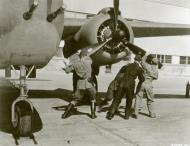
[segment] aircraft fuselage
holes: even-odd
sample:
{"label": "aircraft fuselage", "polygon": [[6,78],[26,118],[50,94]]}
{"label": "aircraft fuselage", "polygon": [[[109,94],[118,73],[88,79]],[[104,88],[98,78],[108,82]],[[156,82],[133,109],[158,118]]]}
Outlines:
{"label": "aircraft fuselage", "polygon": [[[1,0],[0,3],[0,68],[4,68],[10,65],[34,65],[38,67],[41,67],[47,64],[51,58],[55,55],[57,46],[58,46],[63,29],[63,13],[59,14],[52,22],[47,22],[47,16],[58,9],[64,4],[62,0],[51,1],[53,0]],[[23,16],[24,12],[28,12],[31,14],[31,18],[25,20]],[[38,3],[33,11],[30,9],[34,3],[34,1]]]}

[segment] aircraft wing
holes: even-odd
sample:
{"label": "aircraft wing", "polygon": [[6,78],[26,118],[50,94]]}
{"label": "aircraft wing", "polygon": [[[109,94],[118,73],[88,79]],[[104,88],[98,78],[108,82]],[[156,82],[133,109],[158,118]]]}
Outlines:
{"label": "aircraft wing", "polygon": [[148,37],[171,36],[186,35],[190,35],[190,25],[184,24],[180,24],[162,23],[152,22],[148,21],[134,20],[128,20],[128,21],[132,28],[134,33],[134,37]]}
{"label": "aircraft wing", "polygon": [[[162,23],[148,21],[136,20],[131,19],[127,19],[128,23],[130,24],[132,28],[134,33],[134,37],[138,37],[136,38],[143,37],[151,37],[168,36],[187,35],[190,35],[190,25],[184,24],[180,24]],[[85,22],[88,19],[70,18],[65,18],[64,21],[64,25],[65,27],[63,32],[63,36],[62,38],[64,39],[76,33],[79,29]]]}
{"label": "aircraft wing", "polygon": [[78,18],[64,18],[64,29],[62,39],[64,39],[70,36],[75,34],[85,22],[87,19],[84,19],[80,18],[82,19]]}

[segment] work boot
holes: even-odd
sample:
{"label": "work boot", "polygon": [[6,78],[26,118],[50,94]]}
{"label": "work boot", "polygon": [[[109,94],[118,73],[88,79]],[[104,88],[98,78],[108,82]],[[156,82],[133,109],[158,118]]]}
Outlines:
{"label": "work boot", "polygon": [[68,117],[70,113],[71,109],[75,106],[71,103],[70,102],[66,109],[64,113],[63,115],[62,113],[62,118],[64,119]]}
{"label": "work boot", "polygon": [[114,116],[115,115],[109,112],[107,112],[106,117],[108,120],[111,120]]}
{"label": "work boot", "polygon": [[125,114],[124,119],[128,120],[130,116],[128,115],[130,114]]}
{"label": "work boot", "polygon": [[128,120],[130,116],[130,114],[126,109],[125,112],[124,119]]}
{"label": "work boot", "polygon": [[93,102],[91,104],[91,118],[94,119],[97,117],[95,113],[96,111],[96,104],[97,103]]}
{"label": "work boot", "polygon": [[134,117],[132,118],[138,119],[138,115],[136,114],[131,115]]}

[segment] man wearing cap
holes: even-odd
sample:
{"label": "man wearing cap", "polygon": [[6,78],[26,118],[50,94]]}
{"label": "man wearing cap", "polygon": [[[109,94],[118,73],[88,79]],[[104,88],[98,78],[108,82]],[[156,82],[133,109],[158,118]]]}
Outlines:
{"label": "man wearing cap", "polygon": [[136,54],[134,63],[129,63],[126,67],[121,73],[123,73],[124,74],[122,78],[119,82],[118,85],[118,90],[116,91],[116,95],[114,99],[113,100],[106,117],[109,120],[111,120],[113,117],[116,111],[117,110],[123,96],[126,94],[126,103],[125,114],[124,118],[128,120],[131,113],[131,109],[132,101],[134,94],[135,84],[135,80],[138,76],[139,81],[138,85],[139,87],[144,80],[143,73],[143,71],[140,64],[141,58],[141,56]]}
{"label": "man wearing cap", "polygon": [[68,117],[71,110],[83,97],[86,92],[89,96],[91,101],[91,117],[92,119],[96,118],[95,112],[96,108],[96,91],[93,85],[91,75],[92,69],[91,67],[92,63],[92,59],[87,55],[88,53],[86,49],[83,49],[80,53],[79,55],[80,59],[76,62],[74,62],[72,66],[68,66],[64,69],[66,73],[72,72],[74,70],[78,76],[77,81],[77,85],[76,90],[74,94],[74,100],[70,102],[65,111],[63,115],[62,114],[62,118],[66,118]]}
{"label": "man wearing cap", "polygon": [[154,109],[154,97],[152,81],[157,79],[158,77],[158,71],[157,67],[158,61],[157,59],[150,55],[147,58],[147,55],[145,54],[142,59],[141,63],[144,71],[144,76],[145,80],[142,84],[139,90],[136,91],[135,106],[134,105],[135,113],[134,117],[137,118],[138,118],[139,108],[140,108],[144,93],[145,93],[147,100],[147,105],[149,113],[149,116],[152,118],[156,118],[156,115]]}

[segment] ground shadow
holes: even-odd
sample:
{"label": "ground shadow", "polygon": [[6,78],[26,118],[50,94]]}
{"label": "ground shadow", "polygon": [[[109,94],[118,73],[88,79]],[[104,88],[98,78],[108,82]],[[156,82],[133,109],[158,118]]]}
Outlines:
{"label": "ground shadow", "polygon": [[105,107],[99,107],[98,111],[99,113],[103,112],[107,112],[109,109],[109,107],[107,106]]}
{"label": "ground shadow", "polygon": [[73,94],[71,90],[63,89],[57,89],[55,90],[30,90],[28,94],[30,98],[58,98],[64,100],[68,102],[72,100],[73,96],[72,94]]}
{"label": "ground shadow", "polygon": [[162,94],[155,94],[155,98],[160,99],[164,98],[168,98],[169,100],[169,98],[174,99],[180,99],[187,98],[187,99],[189,98],[184,95],[176,95]]}
{"label": "ground shadow", "polygon": [[[70,112],[69,117],[71,116],[78,115],[87,115],[89,118],[90,114],[88,113],[81,112],[77,110],[77,107],[73,107],[75,108],[72,108]],[[54,109],[59,111],[63,111],[63,113],[66,109],[67,105],[62,106],[52,107]]]}
{"label": "ground shadow", "polygon": [[[19,95],[19,90],[15,88],[12,88],[9,82],[4,80],[0,80],[0,131],[7,132],[5,133],[10,133],[12,132],[11,119],[11,106],[13,102]],[[32,115],[32,132],[36,132],[41,130],[42,128],[42,121],[40,117],[38,112],[37,112],[35,108],[34,107],[34,111]]]}
{"label": "ground shadow", "polygon": [[147,117],[150,117],[149,114],[141,112],[138,113]]}
{"label": "ground shadow", "polygon": [[[58,89],[54,90],[30,90],[28,94],[30,98],[58,98],[63,100],[67,102],[70,102],[73,98],[73,94],[72,90],[62,89]],[[96,98],[96,102],[98,106],[102,101],[103,97],[104,99],[106,95],[106,93],[102,92],[98,92]],[[89,96],[84,96],[84,97],[80,103],[79,102],[78,106],[83,105],[90,105],[90,101],[88,97]]]}

